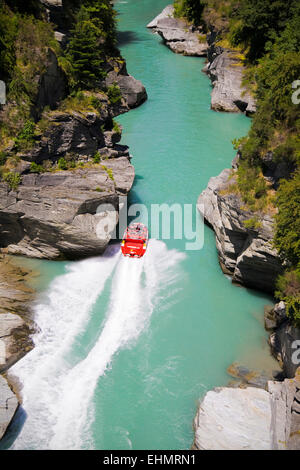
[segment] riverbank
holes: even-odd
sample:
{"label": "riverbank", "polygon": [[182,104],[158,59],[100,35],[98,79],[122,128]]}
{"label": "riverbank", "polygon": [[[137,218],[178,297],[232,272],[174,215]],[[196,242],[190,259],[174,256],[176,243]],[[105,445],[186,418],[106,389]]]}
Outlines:
{"label": "riverbank", "polygon": [[[34,291],[29,285],[30,279],[35,274],[19,265],[17,260],[11,257],[2,255],[0,259],[0,369],[0,413],[0,440],[4,435],[15,414],[20,402],[20,394],[18,388],[16,390],[14,380],[7,380],[6,373],[12,366],[29,352],[34,346],[31,336],[34,331],[34,321],[32,317],[32,305],[35,295]],[[10,406],[4,406],[5,403]]]}

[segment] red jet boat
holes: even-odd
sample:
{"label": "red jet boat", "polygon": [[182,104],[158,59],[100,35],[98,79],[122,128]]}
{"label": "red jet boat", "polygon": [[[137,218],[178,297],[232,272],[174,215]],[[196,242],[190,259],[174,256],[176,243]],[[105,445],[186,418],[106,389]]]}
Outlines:
{"label": "red jet boat", "polygon": [[147,246],[148,240],[148,229],[144,224],[140,223],[131,223],[127,228],[124,235],[121,245],[121,250],[123,255],[129,257],[134,257],[141,258],[145,254]]}

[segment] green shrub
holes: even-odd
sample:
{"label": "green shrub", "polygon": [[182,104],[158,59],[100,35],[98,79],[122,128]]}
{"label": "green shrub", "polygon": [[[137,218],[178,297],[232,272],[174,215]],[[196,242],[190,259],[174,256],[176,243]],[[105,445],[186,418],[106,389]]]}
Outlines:
{"label": "green shrub", "polygon": [[15,172],[8,172],[3,175],[3,179],[9,186],[11,190],[17,190],[18,187],[21,182],[21,177],[19,173]]}
{"label": "green shrub", "polygon": [[29,121],[26,121],[23,128],[16,138],[15,142],[17,150],[25,150],[31,147],[34,142],[35,130],[35,123],[31,120],[27,120]]}
{"label": "green shrub", "polygon": [[58,161],[58,169],[61,170],[67,170],[68,167],[67,162],[65,159],[66,158],[61,157]]}
{"label": "green shrub", "polygon": [[296,270],[291,270],[278,277],[276,284],[275,296],[278,300],[282,300],[286,303],[287,313],[297,327],[300,327],[300,269],[294,269]]}
{"label": "green shrub", "polygon": [[120,127],[118,123],[114,120],[113,121],[113,131],[117,133],[117,134],[121,134],[121,132],[122,132]]}
{"label": "green shrub", "polygon": [[282,180],[278,190],[276,200],[278,208],[278,213],[276,217],[276,227],[274,241],[275,246],[282,257],[294,266],[298,265],[300,261],[300,178],[300,171],[297,171],[293,178],[290,180]]}
{"label": "green shrub", "polygon": [[122,97],[121,91],[119,86],[118,86],[116,82],[114,82],[110,87],[109,85],[107,92],[109,100],[111,104],[117,104],[121,103]]}
{"label": "green shrub", "polygon": [[33,173],[40,173],[45,172],[45,170],[42,165],[38,164],[34,162],[32,162],[30,166],[30,172]]}
{"label": "green shrub", "polygon": [[7,154],[6,156],[5,152],[0,152],[0,166],[6,165],[5,164],[7,160]]}
{"label": "green shrub", "polygon": [[244,221],[243,223],[245,227],[251,229],[258,230],[260,229],[262,225],[258,218],[257,217],[253,217],[249,219]]}
{"label": "green shrub", "polygon": [[93,162],[96,164],[100,163],[101,159],[101,156],[99,152],[96,152],[94,156],[93,157]]}

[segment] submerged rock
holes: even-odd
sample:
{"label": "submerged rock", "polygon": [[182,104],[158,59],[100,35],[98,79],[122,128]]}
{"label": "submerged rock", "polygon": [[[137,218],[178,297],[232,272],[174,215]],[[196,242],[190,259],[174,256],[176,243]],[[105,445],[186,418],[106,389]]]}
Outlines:
{"label": "submerged rock", "polygon": [[189,56],[206,56],[208,45],[206,41],[205,35],[201,34],[202,31],[190,25],[183,19],[174,18],[174,9],[173,5],[168,5],[156,18],[147,25],[148,28],[154,29],[154,31],[159,33],[163,39],[165,43],[173,52]]}
{"label": "submerged rock", "polygon": [[14,416],[19,404],[17,398],[8,385],[4,377],[0,375],[0,440],[1,440]]}
{"label": "submerged rock", "polygon": [[271,216],[265,214],[260,222],[259,228],[248,228],[245,222],[253,217],[252,213],[241,209],[242,203],[237,195],[227,191],[232,174],[230,169],[224,169],[219,176],[210,179],[207,187],[200,195],[197,204],[206,221],[215,231],[217,248],[221,267],[225,273],[232,276],[233,281],[250,287],[273,293],[276,278],[282,271],[282,265],[277,252],[272,246],[273,232],[273,220]]}
{"label": "submerged rock", "polygon": [[300,448],[300,415],[298,411],[299,392],[300,388],[299,373],[294,379],[281,382],[268,381],[267,391],[253,387],[248,387],[244,389],[224,387],[207,392],[204,398],[199,405],[194,423],[195,435],[193,449],[198,450],[282,450],[289,449],[294,450]]}

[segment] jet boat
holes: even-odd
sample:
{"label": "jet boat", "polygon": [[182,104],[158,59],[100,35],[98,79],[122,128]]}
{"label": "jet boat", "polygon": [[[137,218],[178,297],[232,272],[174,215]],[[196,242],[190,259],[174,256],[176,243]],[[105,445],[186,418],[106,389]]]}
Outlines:
{"label": "jet boat", "polygon": [[121,245],[121,250],[123,255],[129,257],[141,258],[145,253],[147,248],[148,238],[148,229],[144,224],[140,223],[131,223],[125,231]]}

